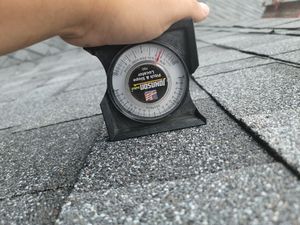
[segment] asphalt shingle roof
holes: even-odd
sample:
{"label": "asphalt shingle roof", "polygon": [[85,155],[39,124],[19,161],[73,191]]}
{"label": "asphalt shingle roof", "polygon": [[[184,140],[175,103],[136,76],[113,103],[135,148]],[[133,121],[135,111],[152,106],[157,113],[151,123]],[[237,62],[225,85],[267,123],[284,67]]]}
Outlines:
{"label": "asphalt shingle roof", "polygon": [[300,224],[299,210],[300,206],[300,74],[300,40],[298,32],[299,20],[255,20],[245,22],[208,22],[196,27],[200,68],[196,72],[191,87],[192,96],[200,112],[206,116],[208,122],[206,126],[159,134],[112,143],[107,141],[107,135],[99,104],[106,89],[106,74],[97,59],[80,49],[73,49],[33,61],[0,69],[0,224],[193,224]]}
{"label": "asphalt shingle roof", "polygon": [[201,176],[197,176],[187,179],[178,179],[162,183],[160,182],[154,182],[144,186],[140,185],[131,185],[124,187],[81,193],[75,192],[70,195],[68,203],[64,205],[62,215],[57,224],[175,224],[295,224],[299,224],[299,181],[280,165],[276,164],[269,164],[271,165],[255,166],[241,169],[237,171],[227,171]]}
{"label": "asphalt shingle roof", "polygon": [[[210,72],[206,73],[202,71],[196,78],[200,85],[204,87],[217,101],[233,115],[244,123],[271,146],[282,157],[295,169],[299,171],[300,128],[299,123],[300,96],[299,91],[300,85],[299,81],[300,51],[300,38],[296,35],[277,34],[277,27],[285,27],[292,32],[294,31],[292,24],[296,27],[300,20],[280,20],[283,25],[278,22],[274,28],[272,33],[265,33],[258,30],[256,34],[234,33],[234,35],[223,38],[213,40],[200,36],[200,31],[205,32],[206,29],[218,31],[219,28],[214,27],[198,28],[198,40],[207,43],[227,49],[229,48],[256,57],[262,57],[259,65],[245,65],[242,59],[240,62],[241,66],[220,72],[222,69],[215,72]],[[210,53],[203,48],[206,54]],[[262,24],[267,20],[261,20]]]}

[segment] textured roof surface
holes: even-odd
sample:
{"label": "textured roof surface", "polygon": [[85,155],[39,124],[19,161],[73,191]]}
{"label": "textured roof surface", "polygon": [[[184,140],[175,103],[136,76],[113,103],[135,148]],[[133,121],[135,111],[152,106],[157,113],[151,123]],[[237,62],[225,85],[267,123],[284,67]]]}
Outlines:
{"label": "textured roof surface", "polygon": [[[300,77],[299,73],[300,61],[300,40],[297,29],[300,24],[300,20],[285,20],[276,20],[276,25],[269,25],[274,22],[264,24],[265,20],[260,21],[261,26],[272,30],[270,31],[261,30],[251,22],[242,25],[234,24],[221,28],[216,23],[213,27],[209,26],[197,28],[199,41],[225,50],[236,51],[240,53],[247,54],[250,58],[239,60],[233,63],[231,59],[226,62],[220,60],[221,64],[216,68],[210,66],[209,70],[200,71],[195,76],[200,85],[211,94],[213,98],[221,104],[224,108],[261,138],[283,158],[296,170],[300,172],[300,101]],[[220,28],[226,37],[211,38],[210,35],[206,36],[206,31],[213,32],[219,32]],[[199,53],[208,56],[211,47],[208,46],[203,48],[199,49]],[[256,65],[252,64],[255,59]],[[226,32],[232,34],[227,36]],[[229,69],[226,68],[230,65]]]}
{"label": "textured roof surface", "polygon": [[62,51],[66,51],[75,48],[70,45],[66,45],[60,38],[56,37],[50,39],[36,44],[29,47],[12,53],[7,55],[3,56],[0,57],[0,68],[5,68],[10,67],[14,65],[18,65],[27,62],[35,61],[44,57],[61,53]]}
{"label": "textured roof surface", "polygon": [[192,97],[199,110],[209,121],[206,126],[159,134],[112,143],[107,141],[107,133],[99,105],[106,89],[106,75],[97,59],[80,49],[66,47],[67,51],[0,69],[0,225],[23,224],[178,224],[300,224],[300,68],[300,41],[299,32],[300,20],[290,19],[255,19],[254,12],[252,19],[234,22],[212,20],[196,26],[197,41],[200,67],[196,72],[191,87]]}

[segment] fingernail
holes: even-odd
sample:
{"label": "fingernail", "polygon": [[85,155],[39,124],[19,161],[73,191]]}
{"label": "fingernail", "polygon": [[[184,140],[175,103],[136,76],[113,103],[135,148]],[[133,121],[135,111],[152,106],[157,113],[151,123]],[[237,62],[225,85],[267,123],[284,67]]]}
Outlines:
{"label": "fingernail", "polygon": [[200,2],[199,4],[200,4],[204,14],[206,15],[204,16],[208,16],[210,10],[208,5],[204,3]]}

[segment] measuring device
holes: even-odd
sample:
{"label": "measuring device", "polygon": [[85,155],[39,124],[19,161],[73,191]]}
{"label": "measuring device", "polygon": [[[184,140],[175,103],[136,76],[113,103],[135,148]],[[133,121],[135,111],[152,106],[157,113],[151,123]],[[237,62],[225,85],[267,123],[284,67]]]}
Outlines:
{"label": "measuring device", "polygon": [[191,76],[199,66],[198,59],[194,28],[192,20],[182,20],[171,27],[162,35],[158,38],[152,41],[144,43],[132,45],[117,45],[87,48],[84,49],[89,52],[100,60],[105,69],[107,76],[107,91],[103,100],[101,106],[110,141],[115,141],[157,133],[202,125],[206,124],[206,120],[199,112],[193,103],[190,96],[189,89],[189,82]]}

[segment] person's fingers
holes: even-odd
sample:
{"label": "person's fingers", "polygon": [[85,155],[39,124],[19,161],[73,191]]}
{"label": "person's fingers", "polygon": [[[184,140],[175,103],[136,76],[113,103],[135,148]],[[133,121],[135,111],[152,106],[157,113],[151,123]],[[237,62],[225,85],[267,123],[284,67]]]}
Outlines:
{"label": "person's fingers", "polygon": [[193,17],[194,22],[199,22],[205,19],[208,15],[210,10],[209,9],[208,5],[204,4],[206,3],[199,2],[201,3],[196,2],[195,6],[193,8],[192,19]]}
{"label": "person's fingers", "polygon": [[192,18],[194,22],[199,22],[203,20],[208,16],[209,12],[209,8],[205,3],[201,3],[196,0],[169,0],[171,1],[166,1],[162,3],[164,7],[161,7],[160,12],[161,12],[161,16],[159,17],[161,22],[161,26],[165,30],[170,27],[170,26],[176,22],[185,18]]}
{"label": "person's fingers", "polygon": [[[204,3],[200,3],[196,0],[173,0],[172,6],[172,10],[169,10],[166,6],[165,8],[167,9],[160,11],[163,12],[163,16],[164,16],[168,25],[169,26],[178,21],[185,18],[192,18],[194,22],[199,22],[203,20],[208,16],[209,12],[209,7]],[[170,16],[165,16],[168,15]]]}
{"label": "person's fingers", "polygon": [[[192,18],[196,23],[203,20],[209,15],[209,8],[205,3],[200,3],[196,0],[155,0],[143,1],[133,0],[107,1],[106,10],[103,10],[101,6],[102,1],[95,0],[96,4],[100,4],[99,8],[95,7],[95,11],[89,18],[89,24],[85,30],[84,35],[74,35],[70,37],[62,36],[66,41],[72,44],[82,46],[93,46],[109,44],[126,44],[144,42],[155,38],[159,36],[173,24],[178,21],[185,18]],[[132,5],[135,5],[136,9],[136,13],[132,13]],[[101,15],[101,19],[99,19],[99,14]],[[99,13],[99,9],[103,14]]]}

